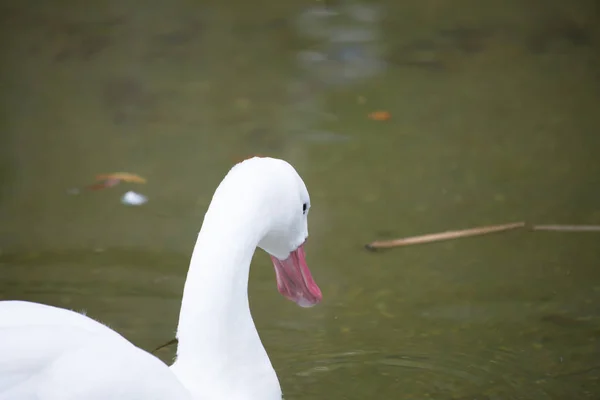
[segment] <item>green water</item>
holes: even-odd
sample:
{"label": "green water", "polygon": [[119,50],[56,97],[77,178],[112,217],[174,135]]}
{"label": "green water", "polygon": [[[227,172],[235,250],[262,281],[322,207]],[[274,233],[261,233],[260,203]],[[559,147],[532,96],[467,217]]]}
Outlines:
{"label": "green water", "polygon": [[[232,1],[39,1],[27,1],[0,4],[2,43],[0,166],[0,298],[30,300],[81,310],[114,328],[147,350],[173,337],[189,255],[213,190],[234,162],[256,153],[287,159],[300,171],[312,195],[308,263],[325,296],[322,304],[306,311],[279,296],[269,258],[262,251],[255,256],[249,289],[253,316],[288,399],[600,399],[600,234],[520,231],[370,253],[362,247],[369,241],[516,221],[549,224],[600,224],[600,162],[595,160],[600,146],[600,6],[597,1],[382,1],[382,19],[363,23],[378,32],[369,47],[330,46],[306,32],[329,29],[322,19],[301,30],[299,16],[320,2]],[[96,174],[118,171],[134,172],[148,179],[146,185],[126,184],[71,196],[67,189],[92,184]],[[371,50],[378,59],[357,79],[341,74],[340,65]],[[118,199],[128,189],[148,195],[148,204],[126,208]],[[368,113],[381,110],[391,112],[389,121],[370,121]],[[329,59],[315,67],[310,60],[329,50]],[[173,348],[159,352],[165,362],[172,358]],[[344,2],[327,2],[329,10],[337,10]]]}

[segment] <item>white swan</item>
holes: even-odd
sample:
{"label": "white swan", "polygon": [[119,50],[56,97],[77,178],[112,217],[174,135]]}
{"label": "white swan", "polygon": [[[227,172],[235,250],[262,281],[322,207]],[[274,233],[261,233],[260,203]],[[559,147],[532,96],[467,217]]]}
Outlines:
{"label": "white swan", "polygon": [[261,400],[281,399],[281,390],[277,377],[259,337],[250,313],[247,291],[250,263],[257,246],[270,253],[275,268],[277,285],[280,293],[304,307],[311,306],[321,301],[321,293],[306,264],[303,245],[308,235],[307,214],[310,207],[309,195],[303,181],[291,165],[279,159],[255,157],[235,165],[217,188],[205,217],[194,249],[184,290],[177,332],[178,344],[176,361],[170,368],[157,358],[135,346],[107,326],[76,312],[40,304],[20,301],[0,301],[0,400],[143,400],[252,399]]}

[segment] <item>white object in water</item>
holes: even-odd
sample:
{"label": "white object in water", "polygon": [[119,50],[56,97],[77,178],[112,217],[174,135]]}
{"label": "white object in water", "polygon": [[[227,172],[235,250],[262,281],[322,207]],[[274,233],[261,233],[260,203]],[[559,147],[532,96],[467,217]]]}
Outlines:
{"label": "white object in water", "polygon": [[122,196],[121,201],[123,204],[130,205],[134,205],[136,206],[141,205],[147,202],[148,198],[145,196],[141,194],[137,193],[133,191],[128,191]]}
{"label": "white object in water", "polygon": [[307,216],[310,206],[309,194],[301,178],[290,164],[278,159],[253,157],[234,166],[216,190],[197,238],[184,288],[177,332],[178,344],[176,361],[170,368],[159,359],[137,347],[108,327],[88,317],[73,311],[25,301],[0,301],[0,399],[23,400],[101,400],[200,400],[280,400],[282,395],[278,380],[252,319],[248,297],[248,282],[250,263],[257,246],[269,253],[275,268],[277,285],[281,294],[304,307],[315,305],[321,300],[321,293],[307,266],[303,246],[308,235]]}

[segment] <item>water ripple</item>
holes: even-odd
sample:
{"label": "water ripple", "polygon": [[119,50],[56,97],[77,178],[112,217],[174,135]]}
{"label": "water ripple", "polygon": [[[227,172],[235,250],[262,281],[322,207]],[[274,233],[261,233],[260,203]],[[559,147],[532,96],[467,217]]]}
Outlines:
{"label": "water ripple", "polygon": [[[421,399],[425,398],[440,399],[502,400],[515,399],[547,400],[561,398],[583,398],[584,392],[575,387],[567,389],[556,380],[548,377],[541,377],[526,367],[531,361],[531,355],[505,348],[498,348],[483,350],[452,348],[453,349],[424,352],[408,351],[392,354],[375,351],[358,350],[311,356],[309,361],[297,362],[295,366],[298,370],[296,377],[301,380],[302,388],[299,392],[306,396],[308,386],[317,386],[326,381],[330,392],[337,391],[356,395],[348,398],[366,398],[374,388],[379,388],[379,398]],[[295,398],[294,392],[288,392],[285,397],[289,399]],[[364,388],[361,382],[369,382]]]}

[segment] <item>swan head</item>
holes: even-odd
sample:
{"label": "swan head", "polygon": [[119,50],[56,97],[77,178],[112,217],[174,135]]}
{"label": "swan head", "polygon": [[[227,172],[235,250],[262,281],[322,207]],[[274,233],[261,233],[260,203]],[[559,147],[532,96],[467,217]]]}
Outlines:
{"label": "swan head", "polygon": [[247,171],[245,182],[252,187],[251,192],[257,195],[256,199],[260,203],[261,217],[265,223],[257,246],[267,252],[270,256],[275,269],[278,290],[285,297],[303,307],[312,307],[322,300],[322,293],[313,278],[306,261],[304,245],[308,237],[308,216],[311,204],[309,194],[305,184],[295,169],[288,163],[279,159],[264,157],[253,157],[239,164],[233,168]]}

